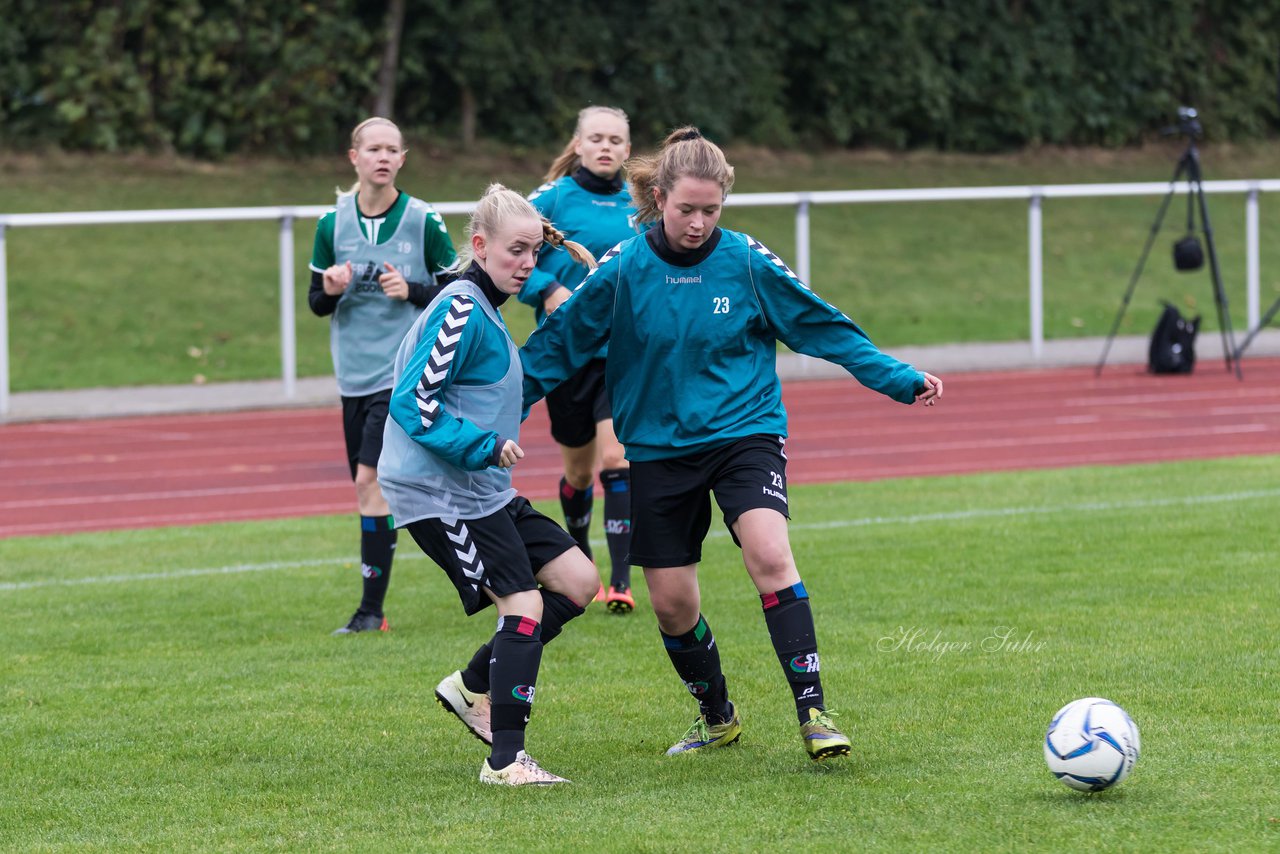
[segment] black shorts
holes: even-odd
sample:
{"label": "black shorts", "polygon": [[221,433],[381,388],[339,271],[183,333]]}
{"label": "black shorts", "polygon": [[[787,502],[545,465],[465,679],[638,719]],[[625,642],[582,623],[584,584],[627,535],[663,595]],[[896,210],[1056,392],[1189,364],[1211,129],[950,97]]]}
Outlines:
{"label": "black shorts", "polygon": [[701,560],[701,547],[710,527],[711,509],[709,493],[713,492],[734,542],[740,545],[732,530],[733,523],[748,509],[771,508],[789,518],[786,479],[785,438],[756,434],[712,450],[676,458],[630,463],[632,537],[628,563],[645,568],[693,565]]}
{"label": "black shorts", "polygon": [[558,444],[572,448],[582,447],[596,438],[596,424],[613,418],[606,386],[605,359],[594,359],[546,395],[546,399],[552,436]]}
{"label": "black shorts", "polygon": [[342,397],[344,433],[351,476],[355,479],[358,463],[376,468],[382,448],[384,428],[391,396],[391,389],[359,397]]}
{"label": "black shorts", "polygon": [[473,615],[493,603],[479,588],[486,587],[499,597],[538,588],[537,575],[545,565],[576,546],[576,542],[556,523],[533,508],[526,499],[518,496],[490,516],[468,520],[457,520],[452,526],[440,519],[425,519],[410,523],[405,527],[422,550],[445,571],[457,589],[466,614]]}

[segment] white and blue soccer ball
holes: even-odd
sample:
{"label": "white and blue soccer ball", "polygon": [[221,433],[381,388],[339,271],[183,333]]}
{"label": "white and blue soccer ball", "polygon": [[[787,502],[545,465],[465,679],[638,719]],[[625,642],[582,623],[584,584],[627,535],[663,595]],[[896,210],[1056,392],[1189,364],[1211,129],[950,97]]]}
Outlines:
{"label": "white and blue soccer ball", "polygon": [[1123,709],[1105,698],[1089,697],[1076,700],[1066,705],[1053,716],[1044,740],[1044,756],[1050,771],[1067,786],[1080,791],[1093,792],[1104,790],[1124,780],[1132,769],[1140,753],[1139,729]]}

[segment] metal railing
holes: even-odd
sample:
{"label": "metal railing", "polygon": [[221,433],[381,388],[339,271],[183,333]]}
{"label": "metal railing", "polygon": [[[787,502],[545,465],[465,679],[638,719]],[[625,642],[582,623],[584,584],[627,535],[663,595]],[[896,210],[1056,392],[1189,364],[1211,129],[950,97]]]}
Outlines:
{"label": "metal railing", "polygon": [[[793,207],[795,211],[795,270],[803,281],[810,281],[810,207],[816,205],[1002,200],[1025,200],[1028,204],[1028,247],[1029,327],[1032,358],[1038,360],[1043,356],[1043,255],[1042,210],[1044,199],[1163,195],[1173,190],[1187,192],[1187,183],[1151,182],[1145,183],[1053,185],[734,194],[728,198],[728,207]],[[275,220],[279,225],[279,300],[283,393],[286,400],[296,395],[296,348],[294,298],[294,220],[320,218],[331,206],[304,206],[42,213],[0,215],[0,421],[9,414],[10,392],[6,233],[9,228],[158,223]],[[1259,195],[1264,192],[1280,192],[1280,179],[1258,180],[1206,181],[1201,185],[1206,193],[1244,194],[1246,201],[1246,286],[1248,329],[1256,328],[1260,315]],[[433,203],[435,210],[443,215],[470,214],[476,202]]]}

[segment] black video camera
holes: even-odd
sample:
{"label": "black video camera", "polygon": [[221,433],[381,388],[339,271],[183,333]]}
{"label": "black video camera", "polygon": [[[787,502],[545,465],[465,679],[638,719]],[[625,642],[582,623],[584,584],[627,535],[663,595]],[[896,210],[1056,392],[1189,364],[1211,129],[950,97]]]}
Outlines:
{"label": "black video camera", "polygon": [[1198,114],[1195,108],[1187,106],[1179,106],[1177,112],[1178,121],[1176,125],[1167,127],[1162,130],[1162,135],[1170,135],[1181,134],[1194,139],[1200,138],[1203,133],[1203,129],[1198,118]]}

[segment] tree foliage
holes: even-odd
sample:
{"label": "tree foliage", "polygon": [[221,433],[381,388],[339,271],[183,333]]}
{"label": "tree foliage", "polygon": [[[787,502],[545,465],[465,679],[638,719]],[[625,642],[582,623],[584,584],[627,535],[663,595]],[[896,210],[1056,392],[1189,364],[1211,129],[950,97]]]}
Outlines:
{"label": "tree foliage", "polygon": [[[678,124],[696,123],[718,141],[988,151],[1042,144],[1120,145],[1135,142],[1170,122],[1178,103],[1196,105],[1216,139],[1262,138],[1280,130],[1280,0],[927,0],[861,0],[857,3],[824,3],[817,0],[705,0],[694,8],[674,0],[651,0],[641,10],[584,0],[512,5],[498,0],[407,0],[395,93],[396,119],[418,133],[456,138],[464,134],[520,145],[543,145],[566,137],[578,108],[590,103],[616,104],[631,114],[635,136],[651,141]],[[236,152],[332,150],[376,103],[389,0],[313,0],[272,6],[240,0],[0,0],[0,141],[8,145],[49,144],[88,150],[157,149],[210,157]]]}

